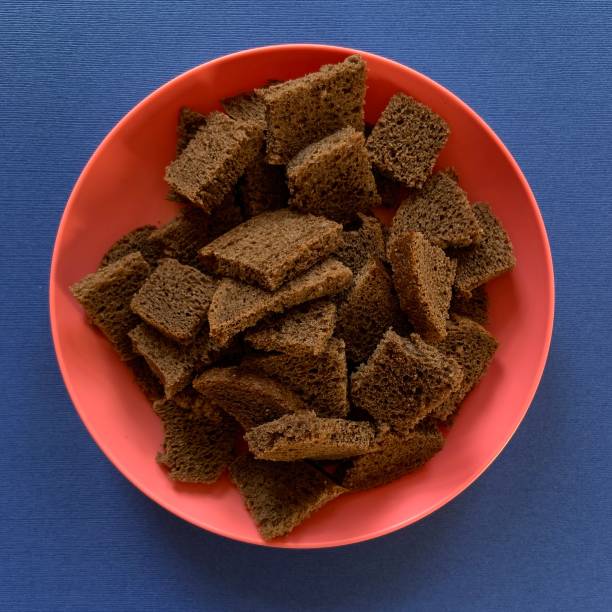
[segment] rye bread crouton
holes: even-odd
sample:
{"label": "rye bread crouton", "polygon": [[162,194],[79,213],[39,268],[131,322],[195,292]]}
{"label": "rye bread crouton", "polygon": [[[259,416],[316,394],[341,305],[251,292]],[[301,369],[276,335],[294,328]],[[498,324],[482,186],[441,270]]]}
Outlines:
{"label": "rye bread crouton", "polygon": [[220,346],[226,346],[232,338],[244,330],[253,326],[266,316],[273,313],[278,313],[303,303],[337,293],[350,285],[352,278],[350,270],[340,263],[330,258],[289,282],[275,292],[271,293],[250,285],[230,279],[222,280],[213,296],[208,314],[211,337]]}
{"label": "rye bread crouton", "polygon": [[483,237],[479,244],[465,249],[454,249],[449,254],[457,259],[457,271],[454,284],[458,291],[462,294],[469,297],[472,291],[487,282],[513,269],[516,263],[511,242],[503,227],[493,214],[488,204],[484,203],[474,203],[473,208],[479,224],[483,231]]}
{"label": "rye bread crouton", "polygon": [[393,220],[392,233],[402,233],[408,230],[421,232],[431,244],[443,249],[450,247],[465,247],[479,242],[483,233],[472,207],[469,202],[466,194],[448,172],[437,172],[427,180],[421,191],[415,193],[400,205]]}
{"label": "rye bread crouton", "polygon": [[211,300],[216,288],[216,281],[194,268],[184,265],[173,259],[164,259],[132,298],[131,303],[132,310],[150,325],[172,340],[184,343],[188,343],[193,340],[198,332],[205,323]]}
{"label": "rye bread crouton", "polygon": [[299,78],[267,87],[258,91],[266,106],[267,142],[267,162],[273,164],[286,164],[301,150],[308,145],[346,126],[350,126],[362,132],[364,125],[364,100],[365,96],[366,64],[361,57],[354,55],[337,64],[325,65],[317,72],[311,73]]}
{"label": "rye bread crouton", "polygon": [[162,255],[161,251],[150,239],[151,234],[156,230],[155,226],[149,225],[145,225],[129,232],[116,241],[107,251],[104,255],[100,263],[100,268],[115,262],[127,255],[138,251],[150,265],[154,266]]}
{"label": "rye bread crouton", "polygon": [[324,351],[334,331],[336,324],[336,306],[331,302],[324,300],[320,300],[301,305],[269,321],[246,333],[245,339],[253,348],[264,351],[298,355],[306,353],[317,356]]}
{"label": "rye bread crouton", "polygon": [[287,167],[288,190],[290,194],[288,207],[301,211],[324,216],[342,223],[350,223],[359,212],[366,213],[381,203],[365,146],[364,134],[351,127],[346,127],[308,146],[298,153],[289,163]]}
{"label": "rye bread crouton", "polygon": [[200,258],[203,265],[212,272],[256,285],[268,291],[273,291],[324,259],[337,248],[341,236],[342,226],[323,217],[311,215],[302,215],[286,209],[261,214],[244,222],[202,248],[200,252]]}
{"label": "rye bread crouton", "polygon": [[164,429],[164,439],[161,450],[157,457],[157,462],[168,467],[170,479],[181,482],[210,484],[216,482],[233,458],[233,451],[236,434],[236,425],[228,416],[219,422],[185,409],[168,400],[161,400],[154,403],[154,409],[162,421]]}
{"label": "rye bread crouton", "polygon": [[374,439],[374,429],[369,423],[350,421],[345,419],[317,417],[314,411],[306,410],[285,415],[276,420],[263,424],[248,431],[245,437],[250,450],[256,458],[275,461],[292,461],[301,459],[332,460],[355,456],[368,452]]}
{"label": "rye bread crouton", "polygon": [[177,143],[176,150],[177,156],[183,151],[199,130],[201,128],[206,124],[206,116],[188,107],[181,107],[179,114],[179,118],[177,126]]}
{"label": "rye bread crouton", "polygon": [[197,392],[201,394],[205,401],[224,411],[230,415],[247,431],[252,428],[280,417],[285,414],[305,409],[305,405],[296,394],[275,380],[235,367],[212,368],[204,372],[194,380],[193,385]]}
{"label": "rye bread crouton", "polygon": [[134,295],[141,287],[149,275],[151,268],[140,252],[133,252],[87,276],[70,286],[70,291],[83,307],[89,321],[101,330],[117,351],[123,360],[128,360],[134,357],[128,332],[139,323],[139,319],[130,309],[130,303]]}
{"label": "rye bread crouton", "polygon": [[194,204],[200,206],[205,212],[210,213],[222,203],[227,194],[231,191],[246,168],[256,157],[262,145],[263,133],[260,125],[254,122],[236,121],[219,112],[213,112],[207,118],[206,124],[198,130],[182,152],[166,169],[165,180],[174,190]]}
{"label": "rye bread crouton", "polygon": [[369,413],[379,425],[387,424],[394,430],[401,432],[409,431],[445,401],[460,386],[463,376],[462,370],[455,360],[446,356],[435,348],[427,344],[416,334],[412,334],[409,339],[402,338],[392,330],[388,330],[369,359],[351,376],[351,398],[356,407]]}
{"label": "rye bread crouton", "polygon": [[355,229],[351,229],[343,231],[340,245],[332,256],[351,269],[355,279],[360,269],[373,258],[383,260],[385,256],[385,242],[382,224],[374,217],[358,214],[359,226]]}
{"label": "rye bread crouton", "polygon": [[446,256],[443,250],[430,244],[419,232],[408,231],[392,235],[387,246],[387,254],[393,270],[393,281],[399,297],[401,307],[418,333],[427,341],[436,342],[446,335],[446,326],[452,293],[452,288],[457,263]]}
{"label": "rye bread crouton", "polygon": [[342,494],[345,490],[316,468],[303,461],[281,463],[254,459],[246,454],[236,459],[230,466],[230,477],[239,490],[250,513],[262,537],[267,541],[289,533],[313,513],[330,501]]}
{"label": "rye bread crouton", "polygon": [[470,296],[466,296],[455,290],[453,291],[453,295],[451,301],[450,310],[451,314],[455,314],[467,317],[482,325],[486,325],[488,321],[488,296],[485,286],[481,285],[472,291]]}
{"label": "rye bread crouton", "polygon": [[391,99],[376,123],[367,141],[367,147],[373,164],[380,173],[409,187],[421,188],[432,171],[438,155],[446,143],[450,132],[449,128],[445,121],[428,107],[403,93],[397,93]]}

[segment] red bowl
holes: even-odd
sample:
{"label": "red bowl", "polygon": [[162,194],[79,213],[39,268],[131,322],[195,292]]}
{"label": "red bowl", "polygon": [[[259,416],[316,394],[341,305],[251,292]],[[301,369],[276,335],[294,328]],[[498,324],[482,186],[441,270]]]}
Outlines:
{"label": "red bowl", "polygon": [[[270,79],[289,79],[317,69],[323,64],[337,62],[356,50],[318,45],[284,45],[253,49],[220,58],[190,70],[158,89],[135,107],[111,131],[88,162],[70,196],[57,234],[50,275],[50,317],[57,359],[72,401],[91,435],[114,465],[139,489],[168,510],[198,526],[227,537],[264,545],[236,490],[226,476],[212,486],[174,484],[154,459],[162,439],[162,426],[126,369],[103,337],[87,324],[81,308],[68,291],[71,284],[96,268],[103,253],[119,236],[140,225],[167,221],[176,210],[164,197],[167,191],[162,172],[174,155],[177,110],[185,104],[205,113],[217,108],[221,99],[263,84]],[[369,67],[366,119],[373,123],[393,93],[403,90],[428,105],[448,122],[453,132],[440,158],[440,166],[454,165],[471,200],[488,200],[511,237],[518,262],[514,272],[490,283],[490,331],[501,341],[499,349],[485,377],[466,400],[442,450],[425,467],[381,488],[338,497],[286,537],[271,542],[273,546],[303,548],[338,546],[374,538],[413,523],[448,502],[473,482],[500,453],[525,415],[541,377],[549,347],[554,309],[554,286],[552,262],[545,228],[536,202],[523,173],[498,137],[475,112],[449,91],[418,72],[380,56],[361,52]]]}

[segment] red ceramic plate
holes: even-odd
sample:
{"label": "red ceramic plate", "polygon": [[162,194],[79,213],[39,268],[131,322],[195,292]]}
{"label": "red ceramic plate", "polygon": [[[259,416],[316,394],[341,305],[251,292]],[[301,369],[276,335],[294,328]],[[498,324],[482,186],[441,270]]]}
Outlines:
{"label": "red ceramic plate", "polygon": [[[67,288],[87,273],[95,270],[103,253],[119,236],[140,225],[168,221],[176,211],[164,198],[167,190],[162,173],[174,154],[177,111],[185,104],[205,113],[217,108],[221,99],[263,84],[269,79],[289,79],[317,69],[323,64],[337,62],[355,51],[338,47],[311,45],[285,45],[244,51],[211,61],[181,75],[143,100],[116,125],[88,162],[70,196],[57,235],[50,276],[50,314],[53,337],[59,365],[72,400],[88,430],[109,459],[139,489],[168,510],[198,526],[224,536],[251,543],[263,543],[236,490],[224,476],[215,486],[173,484],[154,460],[163,437],[160,422],[122,364],[102,336],[87,324],[82,311]],[[440,165],[454,165],[471,200],[487,200],[511,236],[518,262],[514,272],[490,283],[490,329],[501,345],[486,376],[468,397],[441,453],[423,468],[391,484],[369,491],[345,495],[326,506],[285,538],[274,541],[273,546],[302,548],[337,546],[370,539],[409,525],[444,505],[471,484],[500,453],[524,417],[541,378],[551,338],[554,296],[552,262],[547,237],[536,201],[518,165],[498,137],[473,110],[446,89],[416,71],[379,56],[360,52],[369,65],[366,119],[373,123],[393,93],[403,90],[428,105],[448,122],[453,132],[440,158]]]}

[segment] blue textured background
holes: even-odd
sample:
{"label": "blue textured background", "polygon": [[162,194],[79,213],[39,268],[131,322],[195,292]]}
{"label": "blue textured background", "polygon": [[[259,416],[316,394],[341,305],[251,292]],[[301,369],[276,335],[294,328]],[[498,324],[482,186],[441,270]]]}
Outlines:
{"label": "blue textured background", "polygon": [[[242,2],[0,2],[0,192],[2,198],[0,333],[2,345],[0,376],[0,610],[408,610],[612,610],[612,467],[611,318],[612,182],[612,11],[610,2],[508,2],[505,9],[488,2],[442,2],[433,7],[421,2]],[[71,405],[57,369],[48,328],[47,279],[53,240],[64,204],[83,165],[108,130],[140,99],[176,74],[219,55],[253,46],[285,42],[324,42],[356,47],[388,56],[424,72],[458,94],[486,119],[510,148],[528,178],[541,207],[552,244],[557,280],[556,325],[549,362],[539,392],[522,426],[500,458],[467,492],[422,522],[376,541],[334,550],[294,552],[250,547],[199,531],[153,504],[118,474],[89,437]]]}

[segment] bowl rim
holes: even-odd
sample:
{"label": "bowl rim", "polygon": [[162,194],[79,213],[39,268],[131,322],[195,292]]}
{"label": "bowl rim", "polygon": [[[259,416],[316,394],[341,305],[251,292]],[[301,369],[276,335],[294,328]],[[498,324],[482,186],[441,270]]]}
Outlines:
{"label": "bowl rim", "polygon": [[[54,243],[49,276],[49,310],[51,333],[56,357],[62,377],[72,403],[87,430],[102,452],[125,478],[139,490],[162,507],[191,524],[232,540],[269,547],[294,549],[338,547],[374,539],[393,532],[416,522],[447,504],[474,483],[490,466],[505,448],[523,420],[532,402],[542,377],[549,352],[552,336],[555,305],[555,284],[553,262],[549,241],[543,219],[535,197],[520,167],[506,146],[489,125],[466,103],[450,90],[424,74],[396,61],[374,53],[341,46],[311,43],[288,43],[255,47],[223,55],[188,69],[155,89],[128,111],[111,129],[96,148],[81,171],[72,189],[62,214]],[[435,90],[451,97],[495,142],[513,169],[527,195],[545,251],[548,283],[546,287],[550,304],[546,325],[545,340],[529,390],[519,412],[520,417],[500,447],[488,462],[448,494],[418,514],[362,535],[351,537],[344,537],[322,543],[284,543],[268,542],[235,534],[228,530],[207,523],[205,519],[191,517],[174,504],[162,499],[151,487],[142,484],[129,467],[119,461],[112,450],[104,442],[76,401],[76,394],[61,346],[58,328],[58,314],[56,307],[58,252],[62,243],[66,220],[78,197],[83,182],[108,144],[119,130],[151,100],[206,66],[221,64],[231,58],[261,54],[281,48],[291,52],[307,52],[311,50],[328,50],[348,55],[359,54],[366,59],[371,58],[409,74],[411,78],[424,81]]]}

